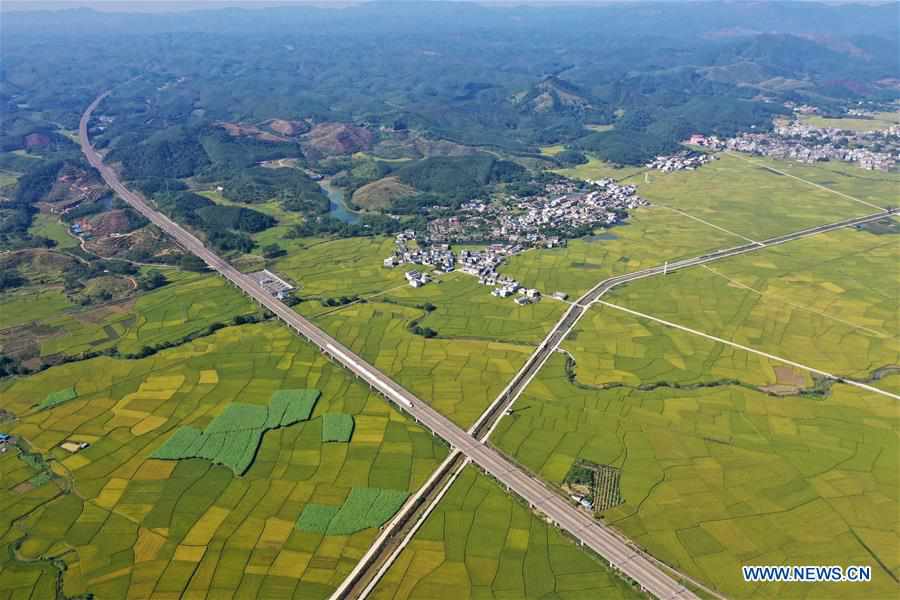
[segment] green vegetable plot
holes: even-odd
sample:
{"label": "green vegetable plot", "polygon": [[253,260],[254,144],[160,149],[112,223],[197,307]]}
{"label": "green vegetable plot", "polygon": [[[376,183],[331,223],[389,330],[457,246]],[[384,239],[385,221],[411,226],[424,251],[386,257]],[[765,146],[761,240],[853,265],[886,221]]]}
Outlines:
{"label": "green vegetable plot", "polygon": [[[178,460],[192,458],[200,458],[229,467],[236,475],[242,475],[252,465],[264,433],[268,430],[287,426],[309,419],[320,394],[318,390],[281,390],[274,393],[269,407],[239,403],[229,404],[223,413],[215,417],[203,431],[193,427],[181,427],[151,457],[166,460]],[[350,431],[352,431],[352,419],[347,415],[350,420]]]}
{"label": "green vegetable plot", "polygon": [[70,387],[65,389],[50,393],[49,393],[44,401],[40,403],[39,408],[41,410],[48,409],[78,397],[74,387]]}
{"label": "green vegetable plot", "polygon": [[390,519],[401,507],[408,496],[407,491],[375,488],[354,487],[340,508],[314,504],[307,505],[297,522],[297,528],[303,531],[322,533],[329,535],[348,535],[365,529],[379,527]]}
{"label": "green vegetable plot", "polygon": [[340,413],[327,413],[323,417],[322,442],[349,442],[354,428],[354,422],[351,415]]}

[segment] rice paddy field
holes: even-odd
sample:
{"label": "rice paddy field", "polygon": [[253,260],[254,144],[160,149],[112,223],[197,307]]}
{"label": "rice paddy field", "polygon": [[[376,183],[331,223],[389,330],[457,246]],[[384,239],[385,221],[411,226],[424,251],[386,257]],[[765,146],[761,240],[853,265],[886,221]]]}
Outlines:
{"label": "rice paddy field", "polygon": [[540,598],[565,600],[584,599],[627,599],[643,597],[598,560],[579,549],[574,542],[533,514],[528,508],[511,497],[498,484],[469,465],[452,485],[449,491],[375,589],[371,597],[377,600],[413,600],[536,599]]}
{"label": "rice paddy field", "polygon": [[351,306],[317,319],[317,324],[460,426],[470,426],[502,390],[534,349],[532,345],[480,339],[462,339],[427,338],[411,333],[409,323],[425,315],[422,309],[392,303],[371,302]]}
{"label": "rice paddy field", "polygon": [[[276,261],[272,270],[293,280],[299,287],[298,295],[308,298],[338,298],[342,296],[365,295],[379,293],[398,286],[406,285],[403,268],[385,269],[382,261],[394,252],[394,238],[374,237],[325,240],[310,238],[292,242],[291,250],[288,255]],[[308,310],[316,311],[316,306],[306,306],[302,304],[297,307],[304,314]]]}
{"label": "rice paddy field", "polygon": [[256,313],[254,305],[222,279],[213,275],[178,272],[174,269],[165,269],[165,274],[171,283],[152,291],[146,292],[126,301],[86,308],[70,303],[61,288],[29,287],[0,295],[0,326],[4,329],[26,326],[26,330],[8,330],[7,336],[33,335],[38,341],[40,356],[59,354],[72,355],[116,346],[122,353],[136,353],[144,347],[177,340],[190,333],[200,331],[215,322],[230,322],[235,315]]}
{"label": "rice paddy field", "polygon": [[717,226],[754,240],[760,240],[818,225],[873,213],[876,209],[826,189],[778,173],[772,169],[783,170],[781,161],[763,161],[756,158],[737,154],[721,153],[715,160],[694,171],[681,171],[669,173],[650,172],[647,182],[638,182],[639,193],[651,202],[680,210]]}
{"label": "rice paddy field", "polygon": [[[900,269],[900,241],[895,234],[879,235],[864,230],[846,229],[795,241],[758,252],[659,277],[638,281],[611,292],[604,300],[647,314],[832,373],[865,381],[886,367],[900,365]],[[892,385],[900,377],[899,373],[872,383]]]}
{"label": "rice paddy field", "polygon": [[821,128],[835,128],[854,131],[878,131],[887,129],[894,125],[900,124],[900,112],[881,112],[868,119],[847,117],[848,118],[831,118],[814,115],[810,115],[803,118],[803,121],[810,126]]}
{"label": "rice paddy field", "polygon": [[[824,394],[800,394],[815,384],[809,376],[786,365],[605,307],[594,307],[535,379],[495,432],[493,443],[547,481],[559,486],[578,459],[620,469],[620,494],[623,502],[599,515],[662,560],[733,598],[816,598],[886,597],[895,592],[900,569],[896,548],[900,542],[900,444],[896,435],[900,421],[894,399],[837,383]],[[745,564],[872,564],[874,574],[872,583],[797,586],[743,583],[740,567]]]}
{"label": "rice paddy field", "polygon": [[564,291],[573,299],[608,277],[658,265],[666,261],[697,256],[712,250],[746,243],[740,237],[718,230],[661,207],[652,206],[633,210],[626,224],[612,228],[596,236],[569,241],[568,246],[551,249],[533,249],[512,257],[499,270],[502,274],[510,275],[528,287],[536,287],[547,292]]}
{"label": "rice paddy field", "polygon": [[[91,593],[100,598],[188,598],[251,597],[312,599],[327,597],[372,543],[379,523],[393,515],[397,500],[421,485],[448,452],[441,443],[276,322],[232,327],[140,360],[99,358],[58,366],[28,377],[6,380],[0,392],[0,406],[19,417],[3,424],[4,431],[18,437],[47,462],[54,476],[35,480],[33,470],[11,450],[0,457],[3,476],[0,563],[0,596],[53,589],[56,574],[50,559],[64,562],[63,591],[68,596]],[[279,398],[305,388],[321,391],[308,420],[282,419],[288,413],[276,411],[280,427],[266,430],[249,467],[242,474],[204,459],[162,460],[151,458],[181,427],[218,431],[235,420],[228,407],[245,405],[269,415]],[[307,504],[339,511],[358,488],[389,490],[361,525],[323,532],[303,531],[296,525]],[[323,443],[323,414],[348,414],[354,425],[349,442]],[[65,442],[90,444],[75,452],[59,447]],[[43,411],[36,406],[49,396],[61,400]],[[241,422],[255,421],[241,412]],[[352,526],[352,510],[345,515]]]}
{"label": "rice paddy field", "polygon": [[[645,170],[644,167],[618,166],[607,162],[594,156],[588,156],[588,162],[574,167],[554,170],[558,174],[575,179],[589,179],[596,180],[609,178],[626,183],[635,183],[639,181],[638,175]],[[553,155],[553,150],[557,147],[549,147],[541,152],[547,150],[547,154]]]}
{"label": "rice paddy field", "polygon": [[881,207],[900,207],[897,190],[900,185],[900,171],[869,171],[844,162],[830,161],[811,164],[782,161],[760,157],[751,157],[757,163],[826,187]]}

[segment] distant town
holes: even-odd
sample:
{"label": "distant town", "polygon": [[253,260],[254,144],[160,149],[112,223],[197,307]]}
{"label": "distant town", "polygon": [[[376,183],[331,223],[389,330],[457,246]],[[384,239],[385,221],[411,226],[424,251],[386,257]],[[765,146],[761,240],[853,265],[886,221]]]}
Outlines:
{"label": "distant town", "polygon": [[894,125],[884,130],[862,131],[852,131],[835,128],[820,128],[798,120],[794,120],[787,123],[778,123],[771,132],[759,133],[743,133],[734,138],[722,139],[715,136],[694,135],[688,140],[689,144],[716,150],[726,149],[779,159],[810,163],[825,161],[838,161],[851,163],[868,170],[888,171],[896,168],[900,157],[900,125]]}

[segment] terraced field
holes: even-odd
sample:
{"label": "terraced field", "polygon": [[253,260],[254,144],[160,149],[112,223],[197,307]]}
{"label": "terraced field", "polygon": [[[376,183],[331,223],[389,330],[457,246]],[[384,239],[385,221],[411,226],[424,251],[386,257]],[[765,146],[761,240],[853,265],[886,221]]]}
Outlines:
{"label": "terraced field", "polygon": [[453,600],[519,598],[596,599],[626,599],[643,597],[598,560],[585,553],[556,529],[548,525],[511,497],[497,484],[471,466],[466,468],[411,542],[375,589],[372,598],[379,600]]}
{"label": "terraced field", "polygon": [[[377,531],[371,526],[334,536],[300,530],[294,525],[308,503],[340,507],[357,487],[383,488],[405,494],[419,486],[446,454],[446,448],[277,323],[225,328],[208,337],[138,360],[100,358],[64,365],[8,383],[0,394],[0,404],[20,419],[3,427],[48,460],[56,478],[2,490],[4,520],[22,517],[4,531],[0,580],[7,589],[46,588],[54,578],[48,562],[26,568],[23,561],[58,559],[65,563],[64,590],[68,596],[90,592],[99,597],[209,596],[228,595],[303,599],[327,597],[371,543]],[[234,403],[268,407],[276,391],[304,388],[322,390],[311,419],[267,431],[249,469],[241,476],[205,460],[154,461],[151,456],[181,427],[207,428]],[[321,443],[324,413],[350,414],[356,423],[350,443]],[[46,410],[35,410],[38,400],[74,385],[77,396]],[[26,464],[8,453],[0,457],[5,482],[25,481],[34,474],[6,475]],[[88,448],[70,452],[59,446],[66,441],[90,443]],[[22,541],[15,559],[6,554],[10,543]],[[379,518],[390,518],[388,507],[381,507]]]}
{"label": "terraced field", "polygon": [[[607,308],[593,308],[563,346],[574,358],[574,368],[563,353],[555,355],[518,401],[512,416],[503,418],[492,441],[550,483],[561,484],[577,458],[620,469],[621,504],[602,513],[603,518],[663,560],[732,597],[880,597],[895,592],[900,568],[894,549],[900,541],[900,507],[896,400],[835,383],[826,394],[797,395],[798,389],[813,386],[808,376],[779,363]],[[745,585],[741,577],[741,564],[870,564],[877,572],[870,584],[815,586]],[[779,385],[769,394],[759,388]]]}

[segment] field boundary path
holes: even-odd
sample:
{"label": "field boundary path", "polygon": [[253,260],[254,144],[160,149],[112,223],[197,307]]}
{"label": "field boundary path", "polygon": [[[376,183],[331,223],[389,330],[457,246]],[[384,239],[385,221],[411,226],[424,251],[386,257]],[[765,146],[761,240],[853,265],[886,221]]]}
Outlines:
{"label": "field boundary path", "polygon": [[[879,212],[864,216],[813,227],[761,241],[749,240],[748,244],[713,252],[699,257],[677,261],[635,272],[606,279],[600,282],[574,302],[570,302],[570,307],[507,386],[468,431],[478,440],[485,443],[500,421],[501,416],[506,413],[553,353],[559,349],[561,343],[593,303],[598,302],[605,293],[618,286],[632,281],[694,266],[704,266],[710,262],[755,251],[844,228],[860,225],[883,218],[897,212],[895,208],[879,208]],[[368,564],[374,564],[370,557],[381,552],[383,561],[373,579],[366,579],[364,591],[351,597],[365,598],[373,589],[379,578],[399,555],[412,535],[408,535],[400,545],[395,545],[388,551],[376,541],[367,554]],[[632,546],[633,550],[643,554],[647,560],[657,564],[712,596],[723,597],[714,591]],[[348,590],[363,577],[364,562],[360,561],[355,570],[349,575],[342,588]],[[443,474],[443,487],[437,500],[456,478],[448,471]],[[418,528],[434,507],[423,509],[418,506],[420,521],[413,525],[414,530]],[[394,522],[385,527],[379,540],[390,539]],[[410,513],[404,518],[404,509],[397,515],[397,522],[405,522],[413,517]],[[841,379],[837,376],[816,370],[819,374],[836,381]],[[883,394],[878,388],[870,388]]]}
{"label": "field boundary path", "polygon": [[639,318],[647,320],[719,343],[732,347],[801,369],[833,381],[839,382],[892,398],[900,401],[900,395],[851,379],[839,376],[775,355],[765,352],[675,323],[661,319],[657,317],[598,299],[595,303],[630,314]]}
{"label": "field boundary path", "polygon": [[443,439],[510,490],[528,502],[531,508],[541,512],[554,524],[603,557],[614,568],[636,582],[643,590],[662,600],[693,599],[698,597],[670,576],[619,536],[563,499],[546,485],[494,450],[482,443],[330,336],[268,293],[254,280],[245,275],[205,246],[200,240],[169,218],[153,209],[143,197],[127,188],[114,170],[103,162],[103,158],[91,144],[88,133],[88,124],[95,109],[111,92],[107,91],[96,98],[83,113],[78,127],[82,152],[92,166],[98,170],[106,183],[127,203],[172,238],[187,251],[196,256],[262,306],[266,308],[301,336],[318,347],[320,351],[364,381],[425,427]]}

